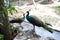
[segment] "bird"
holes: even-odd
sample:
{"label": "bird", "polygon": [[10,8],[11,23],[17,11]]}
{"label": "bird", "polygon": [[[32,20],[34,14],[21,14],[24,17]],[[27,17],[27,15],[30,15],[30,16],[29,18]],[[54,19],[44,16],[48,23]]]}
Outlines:
{"label": "bird", "polygon": [[18,18],[11,20],[10,19],[10,23],[20,23],[24,21],[25,17],[24,15],[26,14],[23,14],[23,18]]}
{"label": "bird", "polygon": [[15,20],[15,18],[9,21],[11,23],[19,23],[21,28],[23,29],[23,26],[22,28],[21,23],[24,22],[22,21],[27,22],[23,20],[25,19],[25,15],[24,13],[22,18],[16,18]]}
{"label": "bird", "polygon": [[[35,30],[35,26],[42,27],[52,33],[53,33],[51,29],[53,28],[50,28],[47,26],[51,24],[46,23],[45,24],[42,20],[35,16],[29,15],[30,14],[29,11],[31,10],[29,10],[25,12],[28,14],[26,14],[26,18],[32,25],[33,23],[34,29],[33,30]],[[36,31],[34,31],[34,32],[35,32]]]}

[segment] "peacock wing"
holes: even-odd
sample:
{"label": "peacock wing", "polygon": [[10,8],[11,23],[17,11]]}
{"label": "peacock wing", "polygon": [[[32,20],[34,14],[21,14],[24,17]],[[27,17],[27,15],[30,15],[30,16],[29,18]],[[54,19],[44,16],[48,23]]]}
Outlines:
{"label": "peacock wing", "polygon": [[37,26],[44,26],[45,22],[42,21],[42,19],[36,16],[31,15],[31,16],[34,20]]}

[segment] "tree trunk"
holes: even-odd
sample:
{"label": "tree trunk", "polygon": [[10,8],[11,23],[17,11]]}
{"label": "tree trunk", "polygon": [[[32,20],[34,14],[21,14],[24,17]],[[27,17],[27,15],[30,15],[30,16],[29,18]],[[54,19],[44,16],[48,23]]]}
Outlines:
{"label": "tree trunk", "polygon": [[[1,17],[0,15],[1,19],[0,20],[3,20],[3,26],[0,26],[0,30],[1,29],[0,31],[4,34],[4,40],[11,40],[11,35],[9,31],[9,26],[8,15],[8,11],[6,11],[7,9],[5,7],[4,0],[0,0],[0,13]],[[3,15],[4,15],[4,16],[3,17]]]}
{"label": "tree trunk", "polygon": [[5,40],[11,40],[11,36],[10,32],[9,27],[8,17],[6,13],[3,15],[5,15],[5,19],[3,23],[4,24],[5,32],[4,30]]}

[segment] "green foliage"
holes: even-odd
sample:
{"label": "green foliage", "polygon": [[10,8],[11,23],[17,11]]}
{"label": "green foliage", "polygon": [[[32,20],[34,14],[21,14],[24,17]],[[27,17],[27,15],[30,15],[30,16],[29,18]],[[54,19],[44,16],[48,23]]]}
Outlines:
{"label": "green foliage", "polygon": [[60,10],[60,6],[54,6],[56,7],[52,7],[59,10]]}
{"label": "green foliage", "polygon": [[13,25],[11,24],[9,25],[10,29],[10,33],[14,32]]}
{"label": "green foliage", "polygon": [[0,34],[0,40],[4,40],[4,35]]}
{"label": "green foliage", "polygon": [[12,12],[16,10],[12,5],[10,5],[8,6],[8,10],[12,15]]}
{"label": "green foliage", "polygon": [[[8,14],[9,12],[10,14],[14,14],[12,12],[15,11],[16,9],[10,4],[7,6],[2,4],[2,6],[0,6],[1,9],[0,9],[0,26],[2,26],[4,21],[5,21],[6,17],[4,14]],[[2,10],[1,10],[2,9]]]}
{"label": "green foliage", "polygon": [[16,10],[10,3],[7,7],[6,5],[5,8],[6,11],[5,12],[9,11],[8,12],[12,14],[13,11],[17,11]]}
{"label": "green foliage", "polygon": [[60,0],[58,1],[59,3],[60,1]]}
{"label": "green foliage", "polygon": [[[5,38],[5,40],[8,40],[12,38],[8,38],[8,37],[10,37],[9,20],[8,20],[8,13],[11,13],[12,14],[13,11],[16,9],[10,4],[6,6],[4,2],[4,0],[2,0],[0,1],[0,27],[3,32]],[[3,40],[3,35],[0,35],[0,40]],[[9,36],[7,37],[7,36]],[[4,30],[3,29],[4,29]],[[9,35],[8,35],[9,34]],[[6,38],[7,38],[7,39]]]}

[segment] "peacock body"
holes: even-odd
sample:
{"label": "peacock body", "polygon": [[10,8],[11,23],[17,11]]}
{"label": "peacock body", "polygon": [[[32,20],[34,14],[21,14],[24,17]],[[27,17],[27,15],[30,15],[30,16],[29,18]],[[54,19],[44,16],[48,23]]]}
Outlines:
{"label": "peacock body", "polygon": [[37,17],[32,15],[32,16],[29,15],[29,11],[27,11],[26,19],[32,24],[35,26],[42,27],[46,29],[47,30],[52,33],[51,29],[53,28],[49,28],[47,24],[42,21],[42,20]]}

